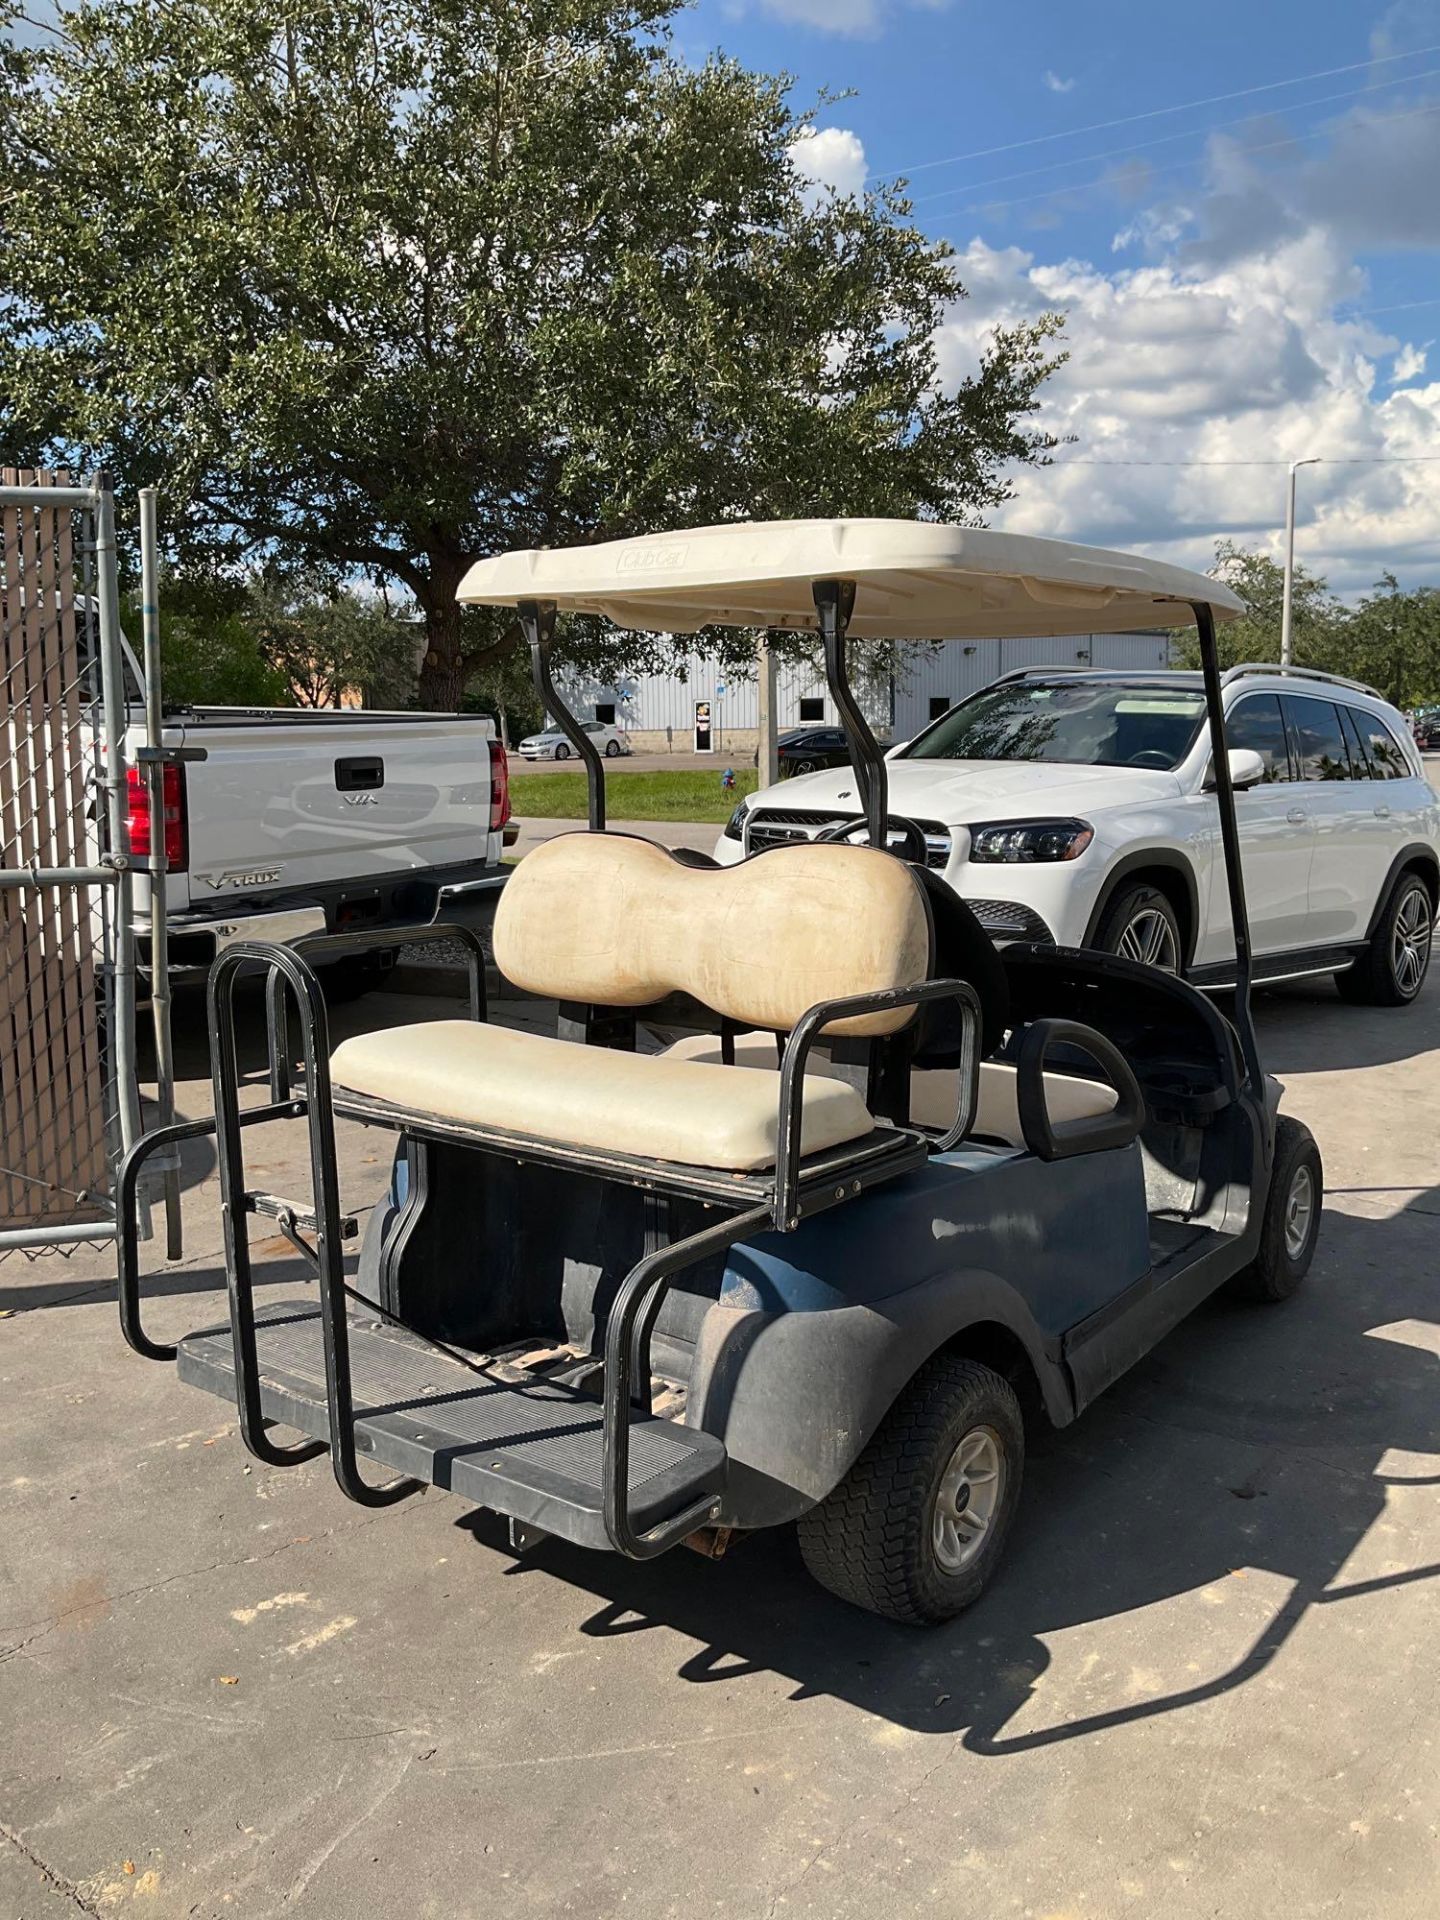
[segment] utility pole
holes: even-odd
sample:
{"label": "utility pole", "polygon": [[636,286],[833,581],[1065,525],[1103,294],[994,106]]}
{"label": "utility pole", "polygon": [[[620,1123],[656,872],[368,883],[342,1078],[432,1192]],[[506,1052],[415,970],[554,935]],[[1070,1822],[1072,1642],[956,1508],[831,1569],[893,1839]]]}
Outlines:
{"label": "utility pole", "polygon": [[777,662],[769,644],[768,632],[762,631],[756,639],[756,663],[758,690],[758,734],[757,783],[762,789],[773,785],[779,780],[778,737],[776,722],[777,696]]}
{"label": "utility pole", "polygon": [[1284,573],[1280,664],[1287,667],[1293,663],[1292,616],[1296,503],[1296,474],[1301,466],[1319,464],[1321,460],[1317,457],[1293,461],[1289,466],[1287,501],[1286,536],[1286,551]]}

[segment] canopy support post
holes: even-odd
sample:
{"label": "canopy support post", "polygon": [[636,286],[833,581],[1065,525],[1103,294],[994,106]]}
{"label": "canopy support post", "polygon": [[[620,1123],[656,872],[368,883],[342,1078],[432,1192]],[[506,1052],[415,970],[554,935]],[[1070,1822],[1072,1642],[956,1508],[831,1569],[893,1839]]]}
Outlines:
{"label": "canopy support post", "polygon": [[606,825],[606,797],[603,765],[595,742],[570,711],[555,688],[550,671],[549,656],[555,632],[556,610],[554,602],[519,601],[517,611],[530,651],[533,683],[543,711],[552,716],[585,764],[587,778],[589,830],[604,833]]}
{"label": "canopy support post", "polygon": [[812,591],[824,645],[827,684],[850,739],[852,760],[872,846],[883,849],[887,847],[888,796],[886,770],[882,752],[856,700],[847,675],[845,653],[846,632],[853,613],[856,589],[854,581],[828,579],[814,581]]}
{"label": "canopy support post", "polygon": [[1224,728],[1224,713],[1214,615],[1208,603],[1194,601],[1192,608],[1197,624],[1221,836],[1235,945],[1236,979],[1233,1014],[1248,1079],[1257,1098],[1263,1094],[1264,1080],[1251,1008],[1252,954],[1235,800]]}

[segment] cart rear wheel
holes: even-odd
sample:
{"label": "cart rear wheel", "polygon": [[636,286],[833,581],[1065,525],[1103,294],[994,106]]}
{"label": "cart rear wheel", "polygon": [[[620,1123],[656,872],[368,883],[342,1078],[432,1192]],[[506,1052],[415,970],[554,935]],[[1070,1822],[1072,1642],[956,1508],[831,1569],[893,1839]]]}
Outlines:
{"label": "cart rear wheel", "polygon": [[1323,1170],[1318,1148],[1307,1127],[1286,1115],[1277,1119],[1275,1155],[1259,1250],[1255,1263],[1230,1282],[1232,1292],[1245,1299],[1275,1304],[1288,1298],[1298,1289],[1311,1264],[1319,1231],[1323,1189]]}
{"label": "cart rear wheel", "polygon": [[818,1582],[846,1601],[893,1620],[918,1624],[949,1620],[977,1599],[995,1572],[1018,1501],[1023,1471],[1024,1435],[1020,1406],[1008,1381],[978,1362],[942,1353],[912,1379],[840,1486],[798,1522],[799,1543],[807,1568]]}

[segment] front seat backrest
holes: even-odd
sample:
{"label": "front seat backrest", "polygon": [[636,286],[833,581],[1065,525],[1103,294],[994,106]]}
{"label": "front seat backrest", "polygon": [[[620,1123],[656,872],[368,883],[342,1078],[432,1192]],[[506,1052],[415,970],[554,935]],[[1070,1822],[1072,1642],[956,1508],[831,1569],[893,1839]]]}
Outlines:
{"label": "front seat backrest", "polygon": [[[544,997],[611,1007],[647,1006],[678,990],[742,1026],[788,1032],[815,1004],[852,995],[913,986],[932,976],[931,919],[921,887],[908,865],[877,849],[831,845],[786,846],[735,866],[705,870],[681,864],[662,847],[630,835],[579,833],[563,835],[538,847],[514,870],[500,897],[494,928],[495,963],[514,984]],[[898,1031],[913,1015],[905,1009],[832,1023],[830,1033],[874,1037]]]}

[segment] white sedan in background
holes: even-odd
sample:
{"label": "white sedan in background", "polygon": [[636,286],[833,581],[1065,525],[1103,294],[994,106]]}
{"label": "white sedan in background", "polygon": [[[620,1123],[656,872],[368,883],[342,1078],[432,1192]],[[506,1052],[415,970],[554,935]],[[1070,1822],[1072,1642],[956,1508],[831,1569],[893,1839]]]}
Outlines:
{"label": "white sedan in background", "polygon": [[[566,735],[558,728],[550,728],[525,738],[519,743],[518,753],[527,760],[553,759],[558,762],[580,757]],[[582,723],[584,732],[591,736],[600,752],[610,759],[629,754],[631,750],[624,736],[616,725],[592,721]]]}

